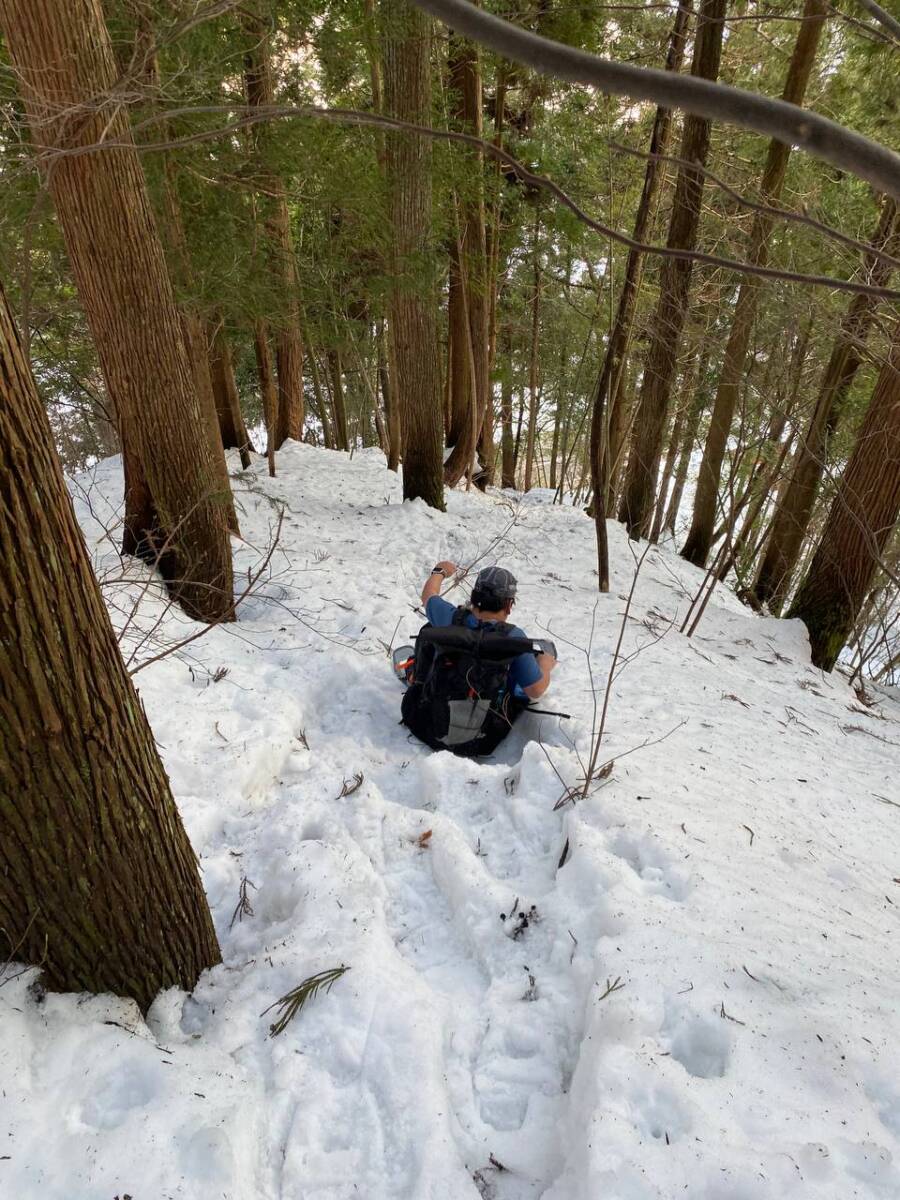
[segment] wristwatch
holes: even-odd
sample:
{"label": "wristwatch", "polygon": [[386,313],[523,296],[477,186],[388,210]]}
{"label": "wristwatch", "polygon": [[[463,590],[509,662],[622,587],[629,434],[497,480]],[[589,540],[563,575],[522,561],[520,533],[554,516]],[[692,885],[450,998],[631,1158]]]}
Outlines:
{"label": "wristwatch", "polygon": [[431,572],[432,575],[436,574],[440,574],[445,580],[448,576],[448,573],[441,567],[436,565]]}

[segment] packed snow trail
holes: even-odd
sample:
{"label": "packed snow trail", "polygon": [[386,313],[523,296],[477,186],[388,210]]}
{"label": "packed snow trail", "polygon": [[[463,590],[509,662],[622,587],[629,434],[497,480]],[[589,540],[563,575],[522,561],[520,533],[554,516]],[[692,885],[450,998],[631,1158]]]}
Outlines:
{"label": "packed snow trail", "polygon": [[[0,986],[0,1194],[21,1200],[226,1199],[231,1200],[597,1200],[895,1199],[900,1192],[900,1086],[897,1082],[900,777],[900,697],[882,690],[873,709],[860,704],[844,679],[812,669],[802,625],[755,617],[720,587],[693,639],[676,631],[701,575],[668,550],[651,550],[641,572],[623,652],[634,656],[614,687],[604,757],[617,758],[610,777],[584,801],[554,808],[588,751],[593,702],[583,647],[603,688],[634,567],[621,527],[611,524],[613,590],[597,598],[592,526],[577,509],[550,506],[547,495],[449,494],[447,515],[399,500],[399,483],[374,452],[348,456],[291,444],[270,481],[261,462],[234,480],[244,540],[235,542],[238,578],[262,560],[281,504],[285,523],[264,587],[244,603],[237,626],[217,629],[136,676],[201,867],[225,957],[189,997],[173,990],[158,998],[145,1025],[127,1001],[32,995],[29,973]],[[415,636],[420,584],[436,559],[509,565],[519,578],[518,625],[558,642],[562,659],[543,706],[574,713],[572,722],[526,716],[489,762],[432,753],[406,737],[386,650]],[[122,487],[117,460],[74,483],[75,502],[102,571],[122,572],[107,536]],[[137,663],[196,628],[164,603],[153,584],[122,641]],[[350,970],[273,1038],[264,1010],[314,972],[344,964]],[[134,585],[107,590],[120,626],[148,576],[134,563]]]}

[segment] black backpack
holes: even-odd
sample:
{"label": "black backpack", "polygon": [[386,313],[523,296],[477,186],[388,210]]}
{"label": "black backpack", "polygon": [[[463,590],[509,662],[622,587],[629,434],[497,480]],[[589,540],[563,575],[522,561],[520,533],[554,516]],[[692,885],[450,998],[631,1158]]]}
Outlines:
{"label": "black backpack", "polygon": [[538,652],[541,646],[529,639],[511,636],[513,626],[501,622],[488,629],[481,626],[473,630],[465,624],[470,610],[458,606],[449,627],[423,626],[416,640],[414,678],[403,698],[402,720],[416,737],[435,750],[448,750],[460,756],[486,755],[494,751],[528,703],[510,693],[508,682],[509,669],[515,658],[524,653]]}

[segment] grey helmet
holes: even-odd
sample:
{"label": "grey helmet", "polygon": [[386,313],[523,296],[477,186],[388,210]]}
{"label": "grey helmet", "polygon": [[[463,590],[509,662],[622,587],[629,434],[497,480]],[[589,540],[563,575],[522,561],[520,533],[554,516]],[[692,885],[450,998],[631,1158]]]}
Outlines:
{"label": "grey helmet", "polygon": [[471,596],[473,605],[487,611],[499,611],[510,601],[514,600],[516,596],[517,581],[510,571],[500,566],[491,566],[483,569],[478,573]]}

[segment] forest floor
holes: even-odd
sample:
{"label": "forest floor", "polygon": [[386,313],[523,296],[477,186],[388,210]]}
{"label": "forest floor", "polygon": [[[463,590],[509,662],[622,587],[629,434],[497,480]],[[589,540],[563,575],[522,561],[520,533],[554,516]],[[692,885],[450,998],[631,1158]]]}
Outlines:
{"label": "forest floor", "polygon": [[[550,506],[547,494],[450,494],[446,515],[399,500],[399,484],[375,452],[346,456],[292,444],[270,482],[262,460],[234,479],[244,541],[234,541],[239,581],[261,564],[283,504],[285,521],[269,569],[231,627],[220,627],[135,675],[199,861],[225,959],[189,996],[174,990],[159,997],[144,1024],[131,1003],[106,997],[34,996],[28,972],[0,986],[0,1193],[16,1200],[479,1200],[761,1200],[900,1196],[900,960],[900,694],[880,691],[872,708],[860,703],[845,678],[813,669],[802,625],[754,616],[722,586],[690,640],[677,628],[702,575],[664,547],[645,557],[623,643],[630,661],[615,683],[601,758],[617,761],[588,799],[554,807],[583,773],[596,689],[604,688],[635,564],[620,526],[610,523],[613,589],[597,598],[592,525],[578,509]],[[494,759],[476,763],[426,751],[398,724],[400,695],[385,649],[414,639],[419,589],[434,560],[508,564],[521,581],[515,618],[530,634],[555,638],[562,658],[543,705],[573,714],[571,721],[526,715]],[[132,564],[131,581],[106,586],[127,655],[137,664],[195,630]],[[122,576],[113,540],[103,536],[121,497],[120,463],[111,459],[72,487],[101,575]],[[270,1005],[315,972],[343,965],[350,969],[272,1038]]]}

